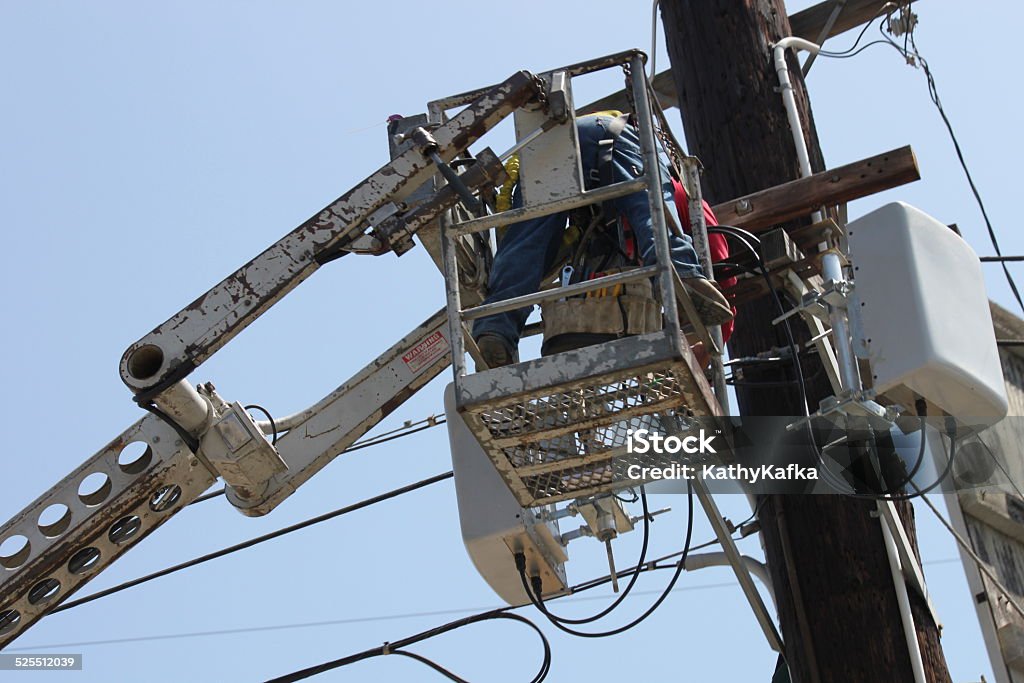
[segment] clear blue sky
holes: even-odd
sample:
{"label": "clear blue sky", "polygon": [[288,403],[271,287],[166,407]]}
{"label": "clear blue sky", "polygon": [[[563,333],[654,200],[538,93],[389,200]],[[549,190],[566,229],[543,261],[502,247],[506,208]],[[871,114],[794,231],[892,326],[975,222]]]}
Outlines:
{"label": "clear blue sky", "polygon": [[[6,234],[0,409],[8,424],[0,467],[0,520],[9,518],[141,416],[116,372],[123,348],[387,161],[384,118],[423,111],[428,100],[501,80],[519,68],[540,70],[633,47],[650,48],[650,3],[590,2],[441,3],[241,2],[0,2],[0,205]],[[15,643],[24,649],[102,640],[55,650],[85,653],[85,672],[38,677],[82,681],[258,680],[397,639],[451,618],[401,615],[497,605],[462,549],[452,486],[449,482],[45,620]],[[419,248],[403,257],[348,258],[318,273],[193,375],[193,382],[212,380],[228,399],[261,403],[278,415],[296,411],[327,393],[443,304],[443,280]],[[991,254],[980,217],[919,71],[906,66],[893,50],[876,46],[852,61],[818,60],[808,81],[827,162],[836,166],[909,143],[916,149],[924,180],[851,205],[852,218],[895,198],[905,200],[960,228],[979,254]],[[1016,64],[1022,8],[1009,0],[972,5],[924,0],[918,35],[1006,253],[1024,253],[1016,205],[1021,147]],[[553,632],[553,680],[769,680],[774,661],[727,570],[711,569],[683,576],[679,589],[645,625],[610,641],[574,641]],[[183,512],[91,584],[89,590],[104,587],[450,468],[446,434],[441,428],[341,458],[265,519],[246,519],[220,499]],[[989,669],[967,588],[953,546],[921,508],[919,531],[931,591],[945,625],[943,642],[955,682],[975,681]],[[500,623],[457,632],[420,649],[473,681],[527,681],[540,653],[527,631]],[[389,657],[340,670],[320,680],[439,680],[435,674],[408,660]],[[677,509],[654,524],[653,553],[673,552],[682,540],[684,499],[665,495],[655,503]],[[405,405],[387,425],[440,412],[446,373]],[[575,582],[603,572],[603,550],[575,545],[568,571]],[[194,637],[162,636],[343,620],[349,623]],[[1013,309],[999,270],[986,265],[991,297]],[[583,85],[576,98],[586,102],[620,85],[616,80]],[[726,497],[721,503],[737,521],[747,514],[740,497]],[[644,577],[640,590],[659,591],[667,575]],[[621,543],[620,560],[634,556],[639,538]],[[626,612],[636,615],[653,595],[633,599]],[[829,46],[842,49],[854,38],[846,33]],[[700,522],[695,539],[712,536]]]}

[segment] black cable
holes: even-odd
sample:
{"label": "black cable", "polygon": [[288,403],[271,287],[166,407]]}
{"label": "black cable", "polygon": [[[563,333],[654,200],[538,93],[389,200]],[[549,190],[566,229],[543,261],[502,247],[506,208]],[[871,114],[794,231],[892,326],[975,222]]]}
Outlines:
{"label": "black cable", "polygon": [[[913,481],[914,476],[918,473],[925,460],[925,451],[927,442],[926,433],[926,403],[920,398],[917,402],[917,409],[920,420],[920,434],[918,454],[915,463],[898,484],[888,486],[885,490],[864,494],[853,493],[848,495],[859,498],[901,500],[898,496],[903,495],[899,491]],[[836,440],[821,447],[818,452],[825,453],[838,445],[850,443],[846,436]],[[925,490],[931,490],[947,476],[951,465],[951,460],[947,465],[946,471],[939,479],[937,483],[930,486]],[[877,456],[877,446],[875,452]]]}
{"label": "black cable", "polygon": [[342,453],[346,453],[377,445],[419,432],[445,423],[447,419],[441,418],[429,424],[424,425],[420,427],[389,436],[369,439],[365,441],[356,443],[343,450]]}
{"label": "black cable", "polygon": [[685,568],[685,562],[690,550],[693,527],[693,494],[692,483],[687,479],[688,508],[687,529],[682,554],[672,577],[666,588],[650,607],[638,617],[629,623],[609,631],[594,633],[578,631],[565,626],[549,613],[543,602],[539,576],[531,578],[535,585],[532,590],[526,575],[526,558],[522,553],[516,553],[515,558],[516,565],[524,591],[532,604],[557,628],[571,635],[588,638],[601,638],[616,635],[637,626],[657,610],[671,592]]}
{"label": "black cable", "polygon": [[149,412],[168,425],[172,428],[190,450],[194,454],[198,452],[200,445],[199,440],[182,427],[178,422],[159,408],[151,401],[147,403],[139,403],[140,407]]}
{"label": "black cable", "polygon": [[250,404],[243,407],[247,411],[252,410],[256,410],[262,413],[267,419],[270,424],[272,431],[272,438],[271,443],[276,445],[278,438],[278,429],[275,421],[268,410],[260,405],[256,404]]}
{"label": "black cable", "polygon": [[639,496],[633,488],[629,488],[628,490],[632,495],[632,497],[628,499],[624,498],[618,493],[612,493],[613,497],[623,503],[631,504],[639,501]]}
{"label": "black cable", "polygon": [[856,38],[853,44],[847,49],[837,52],[819,50],[819,54],[823,54],[830,57],[838,57],[844,55],[848,55],[855,50],[864,36],[876,19],[884,15],[889,16],[893,11],[884,5],[864,26]]}
{"label": "black cable", "polygon": [[842,53],[833,53],[826,51],[820,51],[818,55],[825,57],[835,59],[848,59],[856,56],[867,49],[875,45],[887,43],[883,40],[875,40],[866,44],[859,49],[851,53],[846,54]]}
{"label": "black cable", "polygon": [[[784,315],[786,311],[769,275],[767,267],[759,250],[755,249],[752,243],[755,239],[759,245],[760,240],[754,235],[748,231],[734,226],[720,225],[707,230],[721,233],[732,237],[746,248],[753,256],[758,263],[759,269],[748,269],[751,273],[762,276],[766,284],[769,293],[780,315]],[[808,402],[806,391],[806,380],[800,360],[800,348],[796,343],[790,324],[789,317],[783,319],[785,333],[798,379],[797,387],[804,417],[809,417]],[[810,422],[807,427],[810,433]],[[813,432],[811,435],[813,445]],[[818,455],[820,463],[820,453]],[[737,264],[731,264],[742,267]]]}
{"label": "black cable", "polygon": [[[920,64],[926,77],[930,98],[939,113],[952,141],[958,160],[964,172],[971,190],[982,214],[990,240],[997,256],[1003,256],[997,237],[987,212],[986,208],[967,165],[957,137],[941,103],[934,78],[927,62],[921,55],[917,48],[912,29],[908,33],[914,56]],[[1024,311],[1024,301],[1004,260],[1001,265],[1008,283],[1022,311]],[[903,49],[903,54],[908,55],[907,51]]]}
{"label": "black cable", "polygon": [[[901,501],[909,501],[924,495],[940,485],[949,475],[952,469],[955,459],[956,451],[955,426],[948,434],[950,441],[946,467],[933,483],[923,489],[918,488],[912,481],[907,481],[916,490],[912,493],[904,494],[882,495],[862,495],[859,497],[869,498],[878,500]],[[922,431],[922,439],[924,439],[923,429]]]}
{"label": "black cable", "polygon": [[[428,616],[436,616],[442,612],[447,614],[473,612],[482,608],[463,608],[450,610],[384,615],[377,617],[359,617],[350,619],[257,626],[230,629],[199,631],[103,640],[81,641],[70,643],[54,643],[26,646],[19,648],[8,647],[4,653],[33,652],[37,650],[74,647],[86,647],[157,641],[198,637],[210,637],[302,628],[312,628],[408,618],[418,618]],[[677,587],[673,592],[709,590],[736,586],[735,581]],[[923,560],[920,565],[925,566],[961,563],[961,557],[951,557],[934,560]],[[657,559],[644,566],[643,571],[652,571],[674,569],[676,564],[653,566]],[[691,546],[691,552],[707,546],[717,544],[717,539],[698,545]],[[580,598],[577,602],[601,599],[601,597]],[[634,595],[654,594],[660,591],[642,591]],[[511,608],[512,610],[521,609],[525,606]],[[501,608],[487,608],[488,611]]]}
{"label": "black cable", "polygon": [[920,420],[919,425],[920,429],[919,450],[917,459],[913,467],[905,475],[900,483],[889,487],[883,494],[898,494],[899,490],[903,488],[911,482],[922,466],[925,458],[925,450],[927,442],[926,433],[927,402],[923,399],[918,399],[915,406]]}
{"label": "black cable", "polygon": [[[983,218],[990,241],[998,257],[1003,257],[998,240],[985,206],[966,162],[956,134],[940,100],[935,80],[927,61],[920,53],[915,40],[912,26],[906,30],[905,46],[900,46],[886,33],[883,21],[878,26],[882,39],[868,44],[851,54],[833,53],[822,51],[818,54],[830,58],[846,58],[854,56],[865,49],[876,44],[888,44],[900,53],[910,65],[920,65],[926,78],[929,97],[941,117],[954,147],[955,152]],[[1004,260],[1000,262],[1007,282],[1020,308],[1024,312],[1024,300]]]}
{"label": "black cable", "polygon": [[604,609],[591,616],[576,619],[563,617],[546,612],[548,618],[564,624],[580,625],[594,622],[606,616],[612,612],[622,603],[632,590],[641,572],[641,569],[645,563],[649,544],[651,518],[645,488],[640,486],[640,497],[644,521],[642,543],[639,559],[636,565],[636,570],[632,572],[628,584],[614,601]]}
{"label": "black cable", "polygon": [[458,676],[452,672],[433,661],[423,656],[413,652],[401,650],[392,650],[389,654],[404,656],[415,660],[433,669],[450,680],[460,683],[469,683],[469,681]]}
{"label": "black cable", "polygon": [[375,657],[393,654],[400,654],[425,664],[453,681],[466,682],[441,666],[420,655],[403,650],[404,648],[437,636],[469,625],[486,621],[503,619],[515,621],[525,624],[537,633],[542,643],[544,655],[540,669],[530,683],[541,683],[547,676],[550,671],[551,659],[551,649],[549,641],[537,625],[525,617],[507,611],[512,608],[508,607],[462,618],[403,639],[348,656],[268,680],[267,683],[292,683],[337,668]]}
{"label": "black cable", "polygon": [[[800,359],[800,351],[792,331],[789,316],[782,319],[783,327],[790,350],[797,376],[799,380],[796,386],[800,396],[800,403],[812,451],[823,474],[823,479],[839,493],[846,493],[841,487],[828,479],[833,475],[826,465],[822,454],[817,446],[810,418],[810,413],[806,388],[806,379]],[[743,244],[752,254],[758,262],[760,275],[764,278],[768,291],[780,315],[785,315],[786,311],[779,296],[772,283],[765,263],[761,254],[745,239],[744,233],[756,238],[748,231],[732,226],[720,226],[714,228],[719,231],[732,236]]]}
{"label": "black cable", "polygon": [[82,598],[64,603],[52,610],[51,614],[69,609],[150,581],[233,553],[349,513],[353,512],[430,485],[452,478],[453,472],[450,471],[431,477],[303,521],[167,568],[92,594]]}
{"label": "black cable", "polygon": [[192,505],[197,504],[223,495],[227,492],[225,488],[220,488],[218,490],[204,494],[191,501],[188,505]]}
{"label": "black cable", "polygon": [[790,388],[797,384],[799,380],[765,381],[751,381],[737,380],[730,378],[726,378],[725,383],[730,386],[748,388],[762,388],[766,389],[777,388]]}
{"label": "black cable", "polygon": [[[668,554],[650,561],[641,566],[639,565],[619,570],[615,573],[616,578],[621,578],[637,569],[644,571],[670,568],[676,565],[658,566],[663,562],[679,556],[686,552],[690,552],[719,544],[720,540],[716,537],[697,545],[692,545],[687,549]],[[559,599],[592,589],[611,582],[611,575],[585,581],[570,587],[562,594],[551,599]],[[734,525],[734,530],[741,530],[756,518],[767,499],[762,497],[755,508],[748,517],[738,524]],[[742,540],[742,536],[738,539],[734,537],[734,540]]]}

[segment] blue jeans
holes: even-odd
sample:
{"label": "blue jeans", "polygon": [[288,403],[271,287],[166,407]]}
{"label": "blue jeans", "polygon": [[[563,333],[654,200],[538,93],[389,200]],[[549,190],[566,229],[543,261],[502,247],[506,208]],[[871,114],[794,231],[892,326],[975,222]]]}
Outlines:
{"label": "blue jeans", "polygon": [[[488,296],[483,303],[490,303],[537,292],[543,278],[554,266],[569,212],[562,212],[510,225],[498,246],[490,273]],[[634,232],[643,263],[648,266],[656,262],[651,216],[647,193],[641,191],[609,202],[614,209],[627,219]],[[612,119],[605,116],[587,116],[577,120],[584,177],[591,178],[601,174],[598,167],[599,141],[608,137],[607,128]],[[614,182],[637,178],[642,174],[643,160],[636,129],[627,125],[615,142],[612,160]],[[474,339],[485,333],[501,336],[515,350],[532,306],[475,320],[473,328]],[[681,278],[704,277],[691,238],[687,235],[680,237],[669,233],[671,259]],[[661,162],[662,185],[666,206],[673,207],[673,190],[668,168]],[[513,204],[518,207],[522,203],[517,189]]]}

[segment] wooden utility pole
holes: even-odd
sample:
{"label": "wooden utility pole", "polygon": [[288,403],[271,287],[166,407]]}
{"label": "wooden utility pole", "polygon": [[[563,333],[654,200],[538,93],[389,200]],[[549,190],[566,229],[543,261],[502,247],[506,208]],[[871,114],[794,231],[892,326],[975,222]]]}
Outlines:
{"label": "wooden utility pole", "polygon": [[[828,495],[770,496],[761,507],[760,521],[793,683],[914,681],[880,525],[873,502]],[[799,178],[798,163],[772,63],[771,44],[793,32],[782,0],[661,0],[666,38],[688,146],[704,163],[704,193],[712,205]],[[748,356],[775,346],[787,346],[784,334],[770,323],[777,314],[769,298],[743,305],[729,349],[733,357]],[[802,415],[798,392],[748,387],[737,390],[742,415]],[[915,594],[911,596],[928,681],[935,683],[950,681],[934,622]],[[821,171],[824,165],[798,62],[790,55],[790,70],[803,120],[813,171]],[[813,362],[807,362],[804,371],[820,379],[809,382],[808,395],[812,407],[832,391]],[[756,375],[758,381],[793,379],[791,368]],[[908,506],[901,512],[913,540],[912,512]],[[853,129],[848,132],[870,141],[870,132]]]}

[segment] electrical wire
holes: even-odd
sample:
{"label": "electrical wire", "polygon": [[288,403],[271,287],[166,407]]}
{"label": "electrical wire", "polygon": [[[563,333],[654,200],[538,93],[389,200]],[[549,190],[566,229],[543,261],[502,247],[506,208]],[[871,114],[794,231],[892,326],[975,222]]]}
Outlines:
{"label": "electrical wire", "polygon": [[890,491],[896,492],[910,483],[919,471],[924,462],[925,450],[927,442],[926,433],[926,426],[927,402],[923,399],[918,399],[916,406],[917,413],[920,418],[919,429],[920,427],[919,451],[917,459],[914,465],[899,484],[890,487]]}
{"label": "electrical wire", "polygon": [[278,438],[278,430],[276,422],[267,409],[260,405],[256,404],[250,404],[243,407],[247,411],[252,410],[256,410],[262,413],[267,419],[272,430],[272,438],[271,443],[276,445]]}
{"label": "electrical wire", "polygon": [[[800,398],[800,404],[811,448],[822,474],[822,479],[840,494],[855,493],[844,480],[837,479],[825,463],[823,455],[817,445],[811,422],[806,386],[806,379],[800,359],[800,349],[795,340],[789,317],[784,317],[782,321],[785,334],[791,353],[798,380],[797,387]],[[769,275],[767,266],[759,250],[754,248],[752,242],[758,238],[751,233],[738,227],[718,225],[712,229],[732,237],[748,249],[757,261],[759,268],[757,272],[763,277],[769,293],[780,315],[785,315],[786,311]]]}
{"label": "electrical wire", "polygon": [[587,638],[601,638],[616,635],[631,629],[645,620],[658,609],[671,592],[685,568],[685,562],[690,550],[693,528],[693,492],[692,483],[687,479],[687,491],[688,507],[687,526],[683,549],[674,573],[667,586],[648,609],[632,621],[620,627],[605,632],[583,632],[568,627],[561,623],[549,612],[544,604],[539,576],[534,577],[528,582],[526,572],[526,558],[522,553],[516,553],[515,558],[516,566],[524,590],[531,603],[557,628],[571,635]]}
{"label": "electrical wire", "polygon": [[[476,613],[495,610],[503,607],[472,607],[370,616],[342,619],[265,625],[226,629],[170,633],[99,640],[40,644],[4,648],[4,653],[29,652],[51,649],[111,645],[120,645],[128,643],[183,639],[193,637],[209,637],[305,628],[313,628],[446,615]],[[678,586],[672,592],[687,592],[736,587],[735,581]],[[654,564],[678,556],[678,552],[648,563],[642,568],[643,572],[674,569],[676,564]],[[605,596],[580,596],[568,595],[552,598],[568,603],[579,603],[606,599]],[[922,567],[962,562],[961,558],[953,557],[921,561]],[[717,538],[703,544],[693,545],[690,552],[718,543]],[[659,589],[634,592],[634,596],[661,594]],[[636,568],[622,569],[622,575]],[[607,576],[599,586],[611,581]],[[511,607],[511,611],[519,609],[525,606]],[[586,591],[585,586],[577,592]]]}
{"label": "electrical wire", "polygon": [[985,575],[998,589],[1009,603],[1021,617],[1024,617],[1024,610],[1015,597],[989,568],[987,564],[977,555],[970,543],[963,538],[952,526],[924,493],[920,492],[921,498],[936,517],[961,547],[972,559],[981,573]]}
{"label": "electrical wire", "polygon": [[227,492],[225,488],[220,488],[220,489],[204,494],[191,501],[188,505],[194,505],[223,495]]}
{"label": "electrical wire", "polygon": [[[528,625],[537,632],[544,646],[544,658],[540,670],[530,683],[541,683],[550,671],[551,659],[550,645],[543,633],[533,622],[522,616],[510,613],[515,607],[503,607],[474,615],[434,628],[411,637],[312,667],[271,680],[267,683],[291,683],[329,670],[387,654],[402,654],[428,666],[453,681],[465,681],[436,663],[418,654],[400,650],[405,647],[473,623],[498,618],[514,619]],[[642,562],[623,572],[617,572],[616,577],[631,572],[637,576],[640,572],[672,568],[657,564],[680,555],[680,560],[674,565],[675,572],[671,580],[655,602],[646,612],[629,624],[603,634],[588,634],[571,630],[553,621],[562,630],[586,637],[603,637],[617,634],[636,626],[657,609],[673,589],[685,566],[685,560],[691,550],[693,523],[693,487],[688,485],[688,516],[686,537],[682,551],[658,559],[646,564]],[[590,590],[611,581],[611,575],[574,587],[562,597]],[[538,605],[526,581],[525,572],[525,556],[520,553],[516,556],[517,568],[521,564],[520,575],[527,593],[534,605]],[[758,514],[756,509],[737,529],[752,520]],[[645,492],[641,487],[641,497],[646,503]],[[541,602],[542,612],[548,615]]]}
{"label": "electrical wire", "polygon": [[531,683],[539,683],[547,677],[551,664],[551,649],[550,644],[543,632],[530,620],[517,614],[509,613],[509,608],[503,608],[453,621],[406,638],[358,653],[271,679],[266,683],[292,683],[337,668],[380,656],[395,654],[406,656],[428,666],[449,679],[461,683],[467,682],[441,666],[423,656],[402,649],[442,634],[473,624],[491,620],[510,620],[525,624],[537,633],[543,646],[544,656],[539,672],[531,679]]}
{"label": "electrical wire", "polygon": [[[904,29],[904,46],[897,44],[886,31],[886,22],[879,23],[878,28],[883,39],[870,42],[854,52],[836,53],[821,51],[819,55],[830,58],[847,58],[855,56],[872,45],[887,44],[899,52],[910,65],[921,68],[926,78],[929,97],[939,114],[952,142],[959,163],[965,175],[971,191],[982,215],[990,241],[998,257],[1003,257],[996,233],[991,222],[985,205],[967,164],[959,141],[941,102],[934,76],[927,61],[921,54],[916,44],[914,33],[915,27],[913,21],[908,21]],[[1024,302],[1017,285],[1004,260],[999,260],[1000,264],[1009,287],[1020,308],[1024,313]],[[892,11],[886,15],[890,20],[889,32],[892,32],[891,21]],[[866,25],[860,36],[867,30]]]}
{"label": "electrical wire", "polygon": [[836,52],[824,50],[819,50],[819,55],[838,58],[844,55],[852,56],[851,53],[854,53],[861,41],[874,22],[881,17],[888,17],[898,7],[892,2],[884,4],[869,21],[864,26],[857,36],[853,44],[848,48],[844,50]]}
{"label": "electrical wire", "polygon": [[439,418],[433,422],[419,427],[388,436],[383,435],[355,443],[342,451],[342,453],[346,453],[377,445],[391,441],[435,427],[446,423],[446,418]]}
{"label": "electrical wire", "polygon": [[148,582],[251,547],[376,504],[448,479],[454,476],[451,470],[358,502],[274,531],[213,552],[89,595],[79,599],[66,602],[52,610],[50,614],[67,610]]}
{"label": "electrical wire", "polygon": [[599,612],[590,616],[581,618],[567,618],[552,614],[549,612],[545,614],[549,618],[564,624],[579,625],[590,623],[601,619],[611,613],[623,602],[633,589],[645,563],[649,545],[651,517],[645,487],[641,486],[639,494],[643,513],[643,532],[641,549],[636,568],[631,574],[627,585],[615,600],[605,608]]}
{"label": "electrical wire", "polygon": [[[900,501],[911,500],[921,494],[900,494],[890,491],[873,494],[860,494],[847,482],[837,477],[826,464],[822,450],[817,445],[810,419],[806,388],[807,378],[804,373],[799,357],[799,348],[796,344],[788,316],[782,320],[796,371],[798,388],[808,436],[823,480],[839,493],[848,497]],[[769,277],[767,267],[760,253],[751,243],[755,240],[760,243],[756,236],[741,228],[720,225],[707,229],[732,237],[746,248],[758,262],[759,269],[748,269],[753,273],[762,275],[780,315],[786,314],[782,302]],[[955,456],[955,423],[947,423],[947,429],[950,433],[950,447],[946,468],[937,480],[925,488],[925,492],[931,491],[945,480],[952,468]],[[919,457],[912,471],[915,475],[923,461],[925,445],[925,434],[922,423],[921,441]]]}
{"label": "electrical wire", "polygon": [[162,410],[151,400],[148,402],[138,402],[139,406],[153,415],[165,423],[173,429],[182,441],[194,455],[199,450],[200,446],[199,440],[189,432],[180,424],[169,415]]}
{"label": "electrical wire", "polygon": [[[1003,256],[996,234],[988,215],[987,210],[968,167],[958,140],[948,117],[943,108],[937,89],[934,77],[927,62],[920,53],[915,40],[912,26],[907,33],[910,45],[913,49],[913,54],[925,74],[930,98],[939,113],[952,141],[959,162],[983,217],[990,240],[997,256]],[[1024,301],[1012,276],[1004,260],[1001,265],[1007,281],[1022,311],[1024,311]],[[901,54],[908,55],[908,51],[903,49]],[[897,45],[890,40],[891,44],[898,49]]]}
{"label": "electrical wire", "polygon": [[625,490],[630,492],[632,498],[624,498],[618,493],[612,493],[613,497],[620,502],[629,504],[639,502],[639,496],[634,489],[631,487]]}
{"label": "electrical wire", "polygon": [[[340,452],[339,455],[395,440],[402,437],[411,435],[446,423],[446,418],[440,418],[433,415],[415,422],[407,422],[401,427],[361,441],[356,442]],[[221,489],[202,495],[187,505],[192,505],[212,499],[224,494],[227,489]],[[417,425],[424,425],[413,429],[409,428]],[[260,408],[257,406],[247,406],[246,409],[253,407]]]}
{"label": "electrical wire", "polygon": [[[708,228],[709,233],[716,232],[731,237],[747,249],[758,263],[758,269],[749,269],[750,272],[763,277],[769,293],[780,315],[784,315],[786,311],[768,273],[768,269],[759,250],[754,247],[755,243],[759,245],[761,241],[752,233],[739,227],[724,225],[720,225]],[[800,401],[804,417],[809,417],[808,402],[806,392],[806,381],[800,361],[800,348],[796,343],[788,318],[784,318],[783,322],[791,357],[799,380],[796,386],[800,395]]]}
{"label": "electrical wire", "polygon": [[[947,458],[947,463],[943,471],[933,483],[923,489],[919,489],[909,476],[904,483],[910,485],[915,489],[914,493],[905,494],[889,492],[880,495],[862,494],[858,496],[876,500],[901,501],[908,501],[920,497],[936,488],[946,480],[952,470],[955,460],[956,450],[955,429],[949,434],[950,442]],[[925,442],[925,437],[923,427],[921,441]]]}

